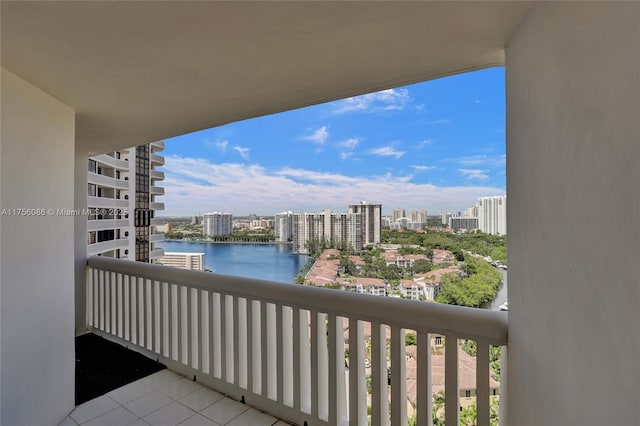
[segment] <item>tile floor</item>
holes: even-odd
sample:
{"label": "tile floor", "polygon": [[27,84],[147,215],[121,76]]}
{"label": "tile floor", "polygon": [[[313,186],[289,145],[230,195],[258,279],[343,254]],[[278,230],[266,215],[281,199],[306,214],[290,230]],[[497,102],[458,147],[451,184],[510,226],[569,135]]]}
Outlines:
{"label": "tile floor", "polygon": [[273,425],[284,426],[289,424],[228,398],[210,389],[192,381],[169,370],[163,370],[122,387],[76,407],[59,426],[141,426],[146,425],[179,426],[219,426],[223,425],[236,426],[269,426]]}

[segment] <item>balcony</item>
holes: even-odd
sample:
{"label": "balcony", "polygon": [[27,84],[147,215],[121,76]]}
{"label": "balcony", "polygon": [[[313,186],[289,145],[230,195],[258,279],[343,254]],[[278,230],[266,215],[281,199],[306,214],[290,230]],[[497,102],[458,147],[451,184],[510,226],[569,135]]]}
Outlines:
{"label": "balcony", "polygon": [[157,211],[164,210],[165,205],[163,204],[165,203],[157,202],[150,202],[149,205],[149,209]]}
{"label": "balcony", "polygon": [[[405,425],[408,417],[407,362],[405,351],[405,330],[417,331],[416,379],[419,384],[414,406],[418,424],[430,424],[432,414],[430,333],[442,335],[451,343],[463,338],[476,341],[478,346],[476,380],[479,425],[488,425],[490,416],[489,345],[507,346],[507,314],[459,307],[356,294],[323,289],[240,278],[97,257],[88,260],[86,316],[90,330],[159,360],[172,370],[231,398],[291,423],[320,425],[367,424],[369,405],[373,424]],[[459,413],[458,344],[445,346],[445,418],[457,420]],[[371,395],[367,394],[365,376],[371,372]],[[370,351],[370,367],[365,365],[365,351]],[[392,373],[388,385],[388,370]]]}
{"label": "balcony", "polygon": [[153,170],[151,170],[150,176],[152,180],[164,180],[165,176],[163,171]]}
{"label": "balcony", "polygon": [[152,152],[155,152],[164,150],[165,146],[165,142],[163,141],[158,141],[150,143],[150,146],[152,150]]}
{"label": "balcony", "polygon": [[129,200],[111,198],[103,197],[89,196],[87,202],[89,207],[96,208],[115,208],[124,210],[129,207]]}
{"label": "balcony", "polygon": [[157,166],[161,166],[164,165],[164,157],[156,154],[150,154],[149,157],[151,164],[152,164],[157,167]]}
{"label": "balcony", "polygon": [[[101,154],[91,157],[99,162],[103,163],[112,167],[119,170],[123,170],[128,171],[129,169],[129,162],[122,159],[118,159],[110,155],[105,154]],[[126,153],[125,152],[121,150],[122,153]]]}
{"label": "balcony", "polygon": [[165,190],[164,187],[150,186],[149,189],[149,193],[153,195],[163,195],[165,194]]}
{"label": "balcony", "polygon": [[90,172],[88,172],[88,183],[92,183],[98,185],[109,187],[117,188],[125,190],[129,189],[129,182],[124,180],[111,177]]}
{"label": "balcony", "polygon": [[121,248],[127,248],[129,245],[129,241],[125,238],[120,238],[122,239],[117,239],[100,242],[87,245],[87,254],[92,255],[109,251]]}
{"label": "balcony", "polygon": [[157,259],[163,256],[164,254],[164,250],[161,248],[156,248],[152,250],[151,250],[149,255],[150,259]]}
{"label": "balcony", "polygon": [[87,231],[94,231],[110,229],[125,228],[129,227],[129,219],[99,219],[97,220],[89,220],[87,223]]}
{"label": "balcony", "polygon": [[149,242],[153,243],[158,242],[164,241],[164,235],[163,233],[159,233],[157,234],[150,234],[149,238]]}

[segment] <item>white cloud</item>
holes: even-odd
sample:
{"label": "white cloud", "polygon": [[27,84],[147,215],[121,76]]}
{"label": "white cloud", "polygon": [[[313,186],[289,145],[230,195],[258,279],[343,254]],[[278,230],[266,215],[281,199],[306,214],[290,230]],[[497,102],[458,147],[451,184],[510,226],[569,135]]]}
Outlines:
{"label": "white cloud", "polygon": [[220,150],[224,152],[226,151],[227,147],[229,142],[226,140],[220,140],[222,141],[217,141],[215,142],[215,146]]}
{"label": "white cloud", "polygon": [[418,171],[425,171],[429,170],[436,169],[436,166],[417,165],[411,165],[411,167]]}
{"label": "white cloud", "polygon": [[349,149],[353,149],[358,145],[360,141],[359,138],[350,138],[336,144],[336,146],[345,148]]}
{"label": "white cloud", "polygon": [[347,159],[355,153],[351,152],[341,152],[340,155],[341,160],[343,160],[343,161]]}
{"label": "white cloud", "polygon": [[406,151],[399,151],[390,146],[383,146],[385,147],[376,148],[369,151],[370,154],[380,156],[392,156],[398,159],[404,155]]}
{"label": "white cloud", "polygon": [[325,143],[329,135],[327,128],[327,126],[322,126],[316,130],[311,134],[302,138],[304,140],[312,142],[321,145]]}
{"label": "white cloud", "polygon": [[476,166],[499,167],[504,167],[506,163],[506,155],[502,154],[503,155],[477,155],[463,157],[453,158],[446,161],[452,161],[464,166]]}
{"label": "white cloud", "polygon": [[333,103],[334,107],[333,112],[337,114],[352,112],[382,112],[387,111],[402,110],[410,100],[408,89],[388,89],[368,94],[348,98]]}
{"label": "white cloud", "polygon": [[488,170],[474,169],[458,169],[459,172],[463,174],[465,178],[470,179],[481,180],[485,180],[489,178],[490,177],[486,174]]}
{"label": "white cloud", "polygon": [[450,124],[450,120],[448,119],[439,119],[437,120],[433,121],[429,124],[433,125],[448,124]]}
{"label": "white cloud", "polygon": [[243,148],[238,146],[234,146],[233,149],[238,152],[238,153],[244,160],[248,161],[249,159],[249,154],[250,148]]}
{"label": "white cloud", "polygon": [[401,206],[408,208],[426,208],[434,213],[445,211],[459,211],[475,203],[478,197],[504,194],[504,188],[473,185],[469,186],[442,187],[431,184],[418,184],[411,181],[411,176],[387,174],[376,176],[348,176],[337,173],[325,173],[302,169],[286,168],[270,171],[261,166],[231,163],[221,164],[212,164],[208,160],[175,156],[168,156],[164,167],[166,178],[162,183],[166,195],[160,199],[166,206],[165,215],[192,215],[197,213],[219,210],[228,211],[236,215],[252,213],[270,215],[282,210],[292,210],[298,212],[317,212],[327,208],[337,211],[346,211],[349,204],[363,200],[383,204],[383,211],[388,212],[394,207]]}

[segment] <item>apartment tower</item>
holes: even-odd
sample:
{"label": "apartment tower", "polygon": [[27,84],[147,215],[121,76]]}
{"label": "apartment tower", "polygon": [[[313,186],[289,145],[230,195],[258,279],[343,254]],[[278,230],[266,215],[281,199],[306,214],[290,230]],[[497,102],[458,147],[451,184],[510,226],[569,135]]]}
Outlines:
{"label": "apartment tower", "polygon": [[164,173],[155,169],[164,164],[164,157],[156,153],[164,150],[164,142],[161,141],[89,157],[87,178],[88,184],[88,196],[87,251],[88,255],[97,255],[145,262],[149,263],[163,255],[163,250],[155,245],[165,238],[155,227],[162,223],[155,218],[155,212],[164,210],[164,204],[157,201],[157,197],[164,195],[164,188],[157,186],[164,178]]}

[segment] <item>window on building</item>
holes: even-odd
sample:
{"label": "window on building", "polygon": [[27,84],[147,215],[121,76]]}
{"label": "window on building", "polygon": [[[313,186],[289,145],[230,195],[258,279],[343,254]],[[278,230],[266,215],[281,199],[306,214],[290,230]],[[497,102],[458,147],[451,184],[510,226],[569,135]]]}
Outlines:
{"label": "window on building", "polygon": [[96,161],[90,159],[88,162],[88,171],[91,172],[96,173],[97,169]]}
{"label": "window on building", "polygon": [[89,183],[88,186],[88,195],[91,196],[96,196],[97,192],[96,185],[94,184]]}

